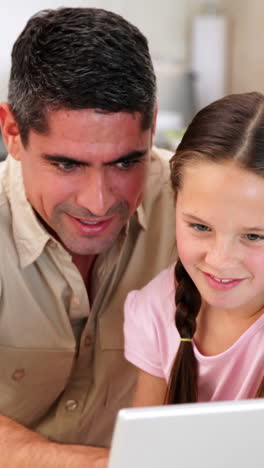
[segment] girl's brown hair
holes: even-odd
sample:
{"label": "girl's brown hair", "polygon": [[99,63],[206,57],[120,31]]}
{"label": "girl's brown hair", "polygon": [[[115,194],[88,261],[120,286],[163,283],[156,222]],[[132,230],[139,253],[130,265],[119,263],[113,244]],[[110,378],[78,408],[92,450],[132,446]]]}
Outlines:
{"label": "girl's brown hair", "polygon": [[[198,161],[208,161],[218,164],[229,161],[234,161],[239,167],[244,168],[258,175],[264,176],[264,96],[256,92],[230,95],[211,104],[203,109],[194,117],[170,162],[172,186],[176,195],[182,186],[182,173],[185,166],[191,162]],[[193,350],[191,341],[181,341],[172,369],[166,399],[168,403],[197,402],[198,386],[197,380],[198,374],[197,362]],[[200,293],[179,260],[178,260],[175,269],[175,281],[177,285],[175,297],[176,310],[175,323],[181,338],[193,338],[196,328],[196,320],[201,304]],[[263,379],[256,396],[264,396],[264,379]]]}
{"label": "girl's brown hair", "polygon": [[256,397],[257,398],[264,398],[264,378],[263,378],[257,392]]}

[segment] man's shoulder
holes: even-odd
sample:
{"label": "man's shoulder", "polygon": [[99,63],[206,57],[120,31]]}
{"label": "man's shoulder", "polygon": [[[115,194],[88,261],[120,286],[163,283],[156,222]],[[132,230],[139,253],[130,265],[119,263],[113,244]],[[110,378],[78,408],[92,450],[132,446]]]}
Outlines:
{"label": "man's shoulder", "polygon": [[5,188],[4,183],[5,178],[6,174],[7,162],[6,160],[0,162],[0,206],[6,202],[7,200]]}
{"label": "man's shoulder", "polygon": [[0,208],[1,226],[3,221],[2,217],[9,213],[9,205],[6,190],[5,184],[6,170],[7,165],[6,161],[2,161],[1,163],[0,161]]}
{"label": "man's shoulder", "polygon": [[173,152],[164,148],[160,148],[155,146],[153,146],[151,151],[152,155],[154,158],[158,158],[162,161],[163,161],[167,166],[170,160],[173,155]]}
{"label": "man's shoulder", "polygon": [[166,209],[167,214],[173,211],[174,213],[174,195],[171,184],[170,177],[170,172],[169,161],[172,155],[172,153],[166,150],[158,149],[154,147],[151,156],[151,164],[145,191],[143,203],[144,209],[147,216],[154,210],[162,211]]}
{"label": "man's shoulder", "polygon": [[165,149],[159,148],[158,148],[154,146],[152,149],[151,154],[151,170],[150,175],[157,175],[157,170],[161,181],[166,180],[170,177],[170,171],[169,162],[173,154],[171,151]]}
{"label": "man's shoulder", "polygon": [[6,161],[2,161],[0,164],[0,217],[1,233],[1,237],[0,248],[6,248],[6,243],[10,237],[11,222],[12,215],[6,191],[5,181]]}

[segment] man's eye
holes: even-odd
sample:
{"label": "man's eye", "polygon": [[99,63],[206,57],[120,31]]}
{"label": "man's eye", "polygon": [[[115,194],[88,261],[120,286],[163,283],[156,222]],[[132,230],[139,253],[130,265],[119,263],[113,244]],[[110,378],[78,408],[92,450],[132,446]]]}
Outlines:
{"label": "man's eye", "polygon": [[135,165],[140,161],[136,160],[132,160],[126,159],[128,160],[123,160],[115,164],[116,167],[123,170],[132,168]]}
{"label": "man's eye", "polygon": [[60,170],[64,172],[70,172],[74,170],[75,170],[78,165],[76,163],[66,162],[58,162],[60,163],[55,163],[55,166]]}
{"label": "man's eye", "polygon": [[192,223],[190,226],[196,230],[199,231],[204,232],[206,231],[210,231],[210,228],[208,226],[198,223]]}
{"label": "man's eye", "polygon": [[264,239],[264,236],[262,235],[255,234],[253,233],[248,233],[250,234],[246,234],[245,236],[247,240],[252,241],[259,241]]}

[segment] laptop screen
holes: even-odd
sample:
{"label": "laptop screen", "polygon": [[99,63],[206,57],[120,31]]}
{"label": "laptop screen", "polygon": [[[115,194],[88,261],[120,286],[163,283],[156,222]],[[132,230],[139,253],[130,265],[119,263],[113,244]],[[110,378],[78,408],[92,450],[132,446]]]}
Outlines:
{"label": "laptop screen", "polygon": [[263,438],[264,418],[264,399],[251,400],[224,402],[198,403],[142,408],[132,408],[119,411],[113,436],[110,455],[109,468],[264,468],[264,442]]}

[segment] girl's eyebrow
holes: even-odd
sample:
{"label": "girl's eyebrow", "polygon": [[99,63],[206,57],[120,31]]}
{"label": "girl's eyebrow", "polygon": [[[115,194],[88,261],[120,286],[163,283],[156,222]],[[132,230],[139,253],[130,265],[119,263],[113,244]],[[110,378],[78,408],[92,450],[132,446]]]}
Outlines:
{"label": "girl's eyebrow", "polygon": [[208,222],[197,217],[188,213],[183,213],[183,215],[186,219],[190,220],[195,221],[202,224],[209,224]]}
{"label": "girl's eyebrow", "polygon": [[264,232],[264,227],[260,228],[262,227],[245,227],[247,228],[243,228],[242,230],[249,233],[254,232],[254,233],[257,232]]}
{"label": "girl's eyebrow", "polygon": [[[211,224],[206,221],[201,219],[188,213],[183,213],[183,216],[188,220],[197,222],[201,224],[209,225]],[[263,233],[264,231],[264,226],[262,227],[252,226],[254,227],[242,227],[241,230],[242,231],[246,233],[254,233],[259,232]]]}
{"label": "girl's eyebrow", "polygon": [[[74,157],[64,155],[60,154],[47,154],[43,153],[42,155],[41,153],[41,158],[45,160],[50,162],[75,164],[81,166],[92,166],[89,162],[77,159]],[[112,165],[125,161],[132,161],[132,160],[144,158],[146,155],[148,150],[146,149],[142,149],[144,150],[140,150],[132,151],[119,157],[118,158],[111,161],[109,161],[103,164],[104,165]]]}

